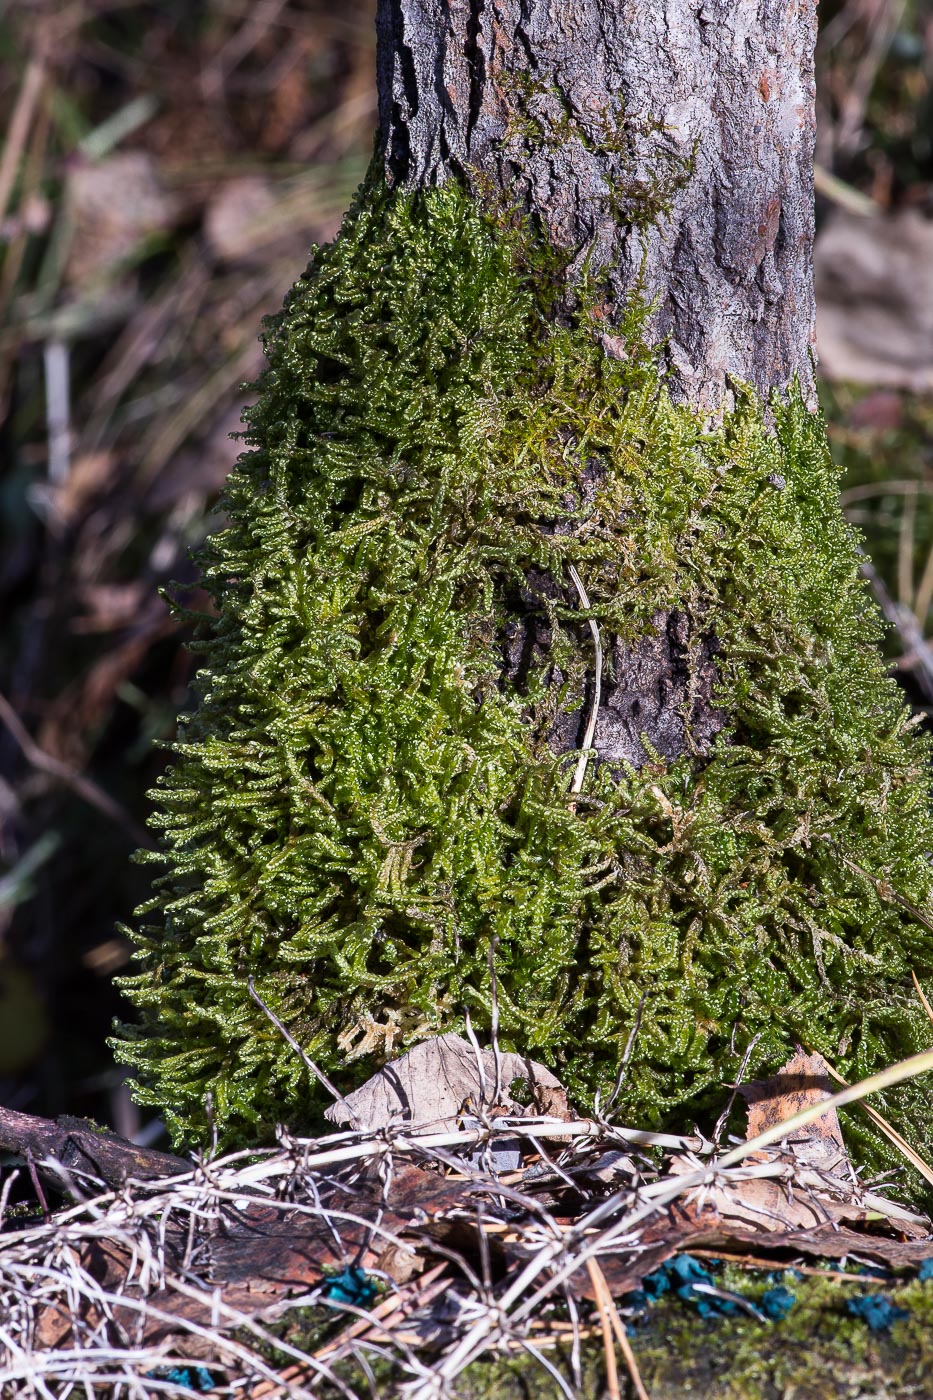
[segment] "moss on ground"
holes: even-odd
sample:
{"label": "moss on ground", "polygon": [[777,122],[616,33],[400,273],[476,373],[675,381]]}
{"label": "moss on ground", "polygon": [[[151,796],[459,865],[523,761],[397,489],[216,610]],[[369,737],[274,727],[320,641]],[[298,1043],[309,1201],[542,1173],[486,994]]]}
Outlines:
{"label": "moss on ground", "polygon": [[[866,1278],[845,1280],[815,1276],[766,1275],[726,1268],[716,1282],[756,1304],[779,1276],[795,1297],[794,1307],[781,1322],[762,1322],[746,1314],[702,1318],[692,1304],[668,1297],[651,1306],[630,1337],[643,1383],[653,1400],[861,1400],[928,1400],[933,1369],[933,1282],[880,1283]],[[489,1354],[462,1373],[451,1388],[455,1400],[562,1400],[566,1392],[534,1356],[515,1351],[508,1355]],[[570,1347],[541,1347],[542,1353],[580,1400],[603,1400],[607,1393],[604,1345],[598,1332],[581,1341],[579,1386],[574,1386]],[[294,1346],[314,1350],[337,1326],[332,1314],[306,1308],[298,1317],[282,1319],[275,1329]],[[907,1313],[882,1332],[872,1332],[864,1321],[847,1313],[846,1300],[878,1292]],[[370,1355],[380,1394],[396,1395],[404,1374],[382,1357]],[[335,1366],[336,1377],[353,1388],[362,1386],[362,1374],[353,1360]],[[291,1357],[270,1347],[266,1355],[273,1364],[287,1364]],[[586,1327],[599,1321],[586,1305],[580,1319]],[[626,1363],[616,1354],[625,1400]],[[325,1384],[322,1394],[339,1393]]]}
{"label": "moss on ground", "polygon": [[[885,1295],[910,1314],[883,1333],[872,1333],[864,1322],[847,1314],[844,1300],[869,1289],[835,1281],[809,1278],[792,1283],[798,1302],[783,1322],[766,1324],[749,1317],[703,1319],[681,1303],[664,1301],[653,1307],[649,1323],[635,1333],[632,1342],[640,1372],[652,1400],[840,1400],[927,1400],[933,1368],[933,1285],[916,1283],[884,1289]],[[530,1357],[478,1362],[462,1376],[454,1391],[458,1400],[559,1400],[561,1387]],[[604,1400],[606,1374],[602,1345],[589,1341],[583,1346],[580,1400]],[[752,1300],[768,1285],[749,1286],[747,1276],[729,1281]],[[548,1356],[568,1382],[571,1375],[569,1356],[549,1351]],[[618,1362],[624,1392],[625,1367],[620,1356]]]}
{"label": "moss on ground", "polygon": [[[608,1085],[642,1003],[644,1015],[620,1101],[626,1118],[643,1125],[685,1121],[719,1099],[754,1036],[750,1072],[777,1067],[800,1039],[853,1078],[924,1046],[930,1027],[907,982],[933,966],[933,939],[912,912],[930,899],[929,746],[917,738],[877,652],[878,625],[858,576],[854,538],[843,521],[823,424],[793,391],[766,414],[750,392],[716,432],[670,400],[643,335],[644,307],[607,327],[595,285],[582,290],[572,326],[549,320],[537,268],[554,268],[525,235],[497,232],[453,185],[412,200],[367,190],[335,243],[319,252],[267,332],[267,365],[218,529],[201,562],[218,614],[204,623],[196,713],[183,719],[173,765],[157,792],[155,888],[135,936],[138,972],[123,983],[143,1019],[122,1029],[116,1052],[138,1074],[138,1098],[163,1110],[176,1142],[202,1138],[212,1118],[224,1141],[255,1140],[279,1120],[309,1126],[320,1106],[302,1063],[248,994],[248,977],[297,1041],[346,1087],[384,1055],[435,1031],[490,1022],[490,957],[496,966],[503,1043],[552,1063],[582,1104]],[[684,622],[687,647],[713,651],[723,728],[710,752],[691,742],[689,705],[682,716],[686,753],[666,760],[646,742],[642,767],[590,761],[580,796],[570,790],[577,757],[554,754],[547,735],[592,692],[591,617],[597,620],[609,660],[644,637],[673,609]],[[534,592],[544,637],[520,681],[509,674],[504,642]],[[933,1115],[925,1092],[909,1084],[891,1094],[885,1109],[915,1142],[929,1137]],[[863,1135],[855,1154],[879,1162],[884,1149]],[[570,569],[582,578],[592,606],[581,612]],[[622,357],[608,357],[596,338],[609,330]]]}

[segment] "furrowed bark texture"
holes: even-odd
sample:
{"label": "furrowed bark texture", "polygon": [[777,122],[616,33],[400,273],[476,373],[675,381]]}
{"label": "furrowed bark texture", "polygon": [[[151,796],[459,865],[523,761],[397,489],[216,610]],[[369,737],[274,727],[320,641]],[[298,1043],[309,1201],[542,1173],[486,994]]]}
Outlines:
{"label": "furrowed bark texture", "polygon": [[714,418],[730,405],[729,376],[748,381],[765,395],[799,375],[806,396],[813,399],[812,174],[816,0],[379,0],[380,125],[385,168],[391,181],[409,188],[441,183],[451,175],[465,177],[481,195],[498,192],[539,218],[552,242],[567,253],[572,272],[586,268],[604,277],[608,315],[644,277],[643,292],[658,302],[653,332],[664,339],[675,394]]}

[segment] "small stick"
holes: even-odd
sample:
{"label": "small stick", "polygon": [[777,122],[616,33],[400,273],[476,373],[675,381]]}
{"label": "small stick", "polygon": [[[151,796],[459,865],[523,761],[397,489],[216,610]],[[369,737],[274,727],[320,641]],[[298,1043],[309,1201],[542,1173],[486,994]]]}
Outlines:
{"label": "small stick", "polygon": [[635,1356],[624,1325],[612,1298],[610,1289],[600,1266],[593,1258],[586,1261],[595,1292],[605,1301],[613,1329],[628,1370],[637,1400],[651,1400],[642,1380]]}
{"label": "small stick", "polygon": [[[430,1291],[432,1299],[436,1294],[433,1289],[439,1284],[437,1292],[449,1287],[449,1280],[439,1281],[440,1277],[449,1266],[446,1260],[421,1274],[417,1280],[385,1298],[369,1311],[369,1317],[357,1318],[335,1337],[324,1344],[312,1354],[316,1360],[334,1359],[334,1354],[341,1351],[348,1343],[365,1333],[374,1324],[385,1324],[383,1330],[387,1332],[394,1323],[387,1324],[386,1319],[401,1308],[414,1304],[420,1308]],[[253,1400],[258,1400],[259,1390],[254,1395]]]}
{"label": "small stick", "polygon": [[[901,643],[904,659],[910,658],[918,680],[926,697],[933,695],[933,652],[923,633],[923,620],[918,620],[911,608],[894,600],[868,558],[861,558],[860,573],[868,581],[877,603],[886,619],[897,631]],[[905,907],[910,908],[905,901],[898,899]]]}
{"label": "small stick", "polygon": [[595,1294],[600,1318],[606,1366],[606,1387],[610,1400],[621,1400],[621,1396],[611,1322],[602,1285],[603,1277],[596,1261],[590,1258],[587,1262],[587,1268]]}
{"label": "small stick", "polygon": [[30,59],[17,96],[12,115],[10,119],[3,151],[0,161],[0,219],[6,213],[15,182],[18,165],[29,135],[29,131],[45,80],[44,53]]}
{"label": "small stick", "polygon": [[46,415],[48,450],[47,478],[55,486],[60,486],[67,481],[70,469],[72,432],[71,423],[71,375],[68,343],[63,339],[52,338],[45,342],[43,356],[46,397]]}
{"label": "small stick", "polygon": [[35,769],[56,779],[74,791],[79,797],[131,833],[134,840],[140,845],[148,844],[147,835],[133,820],[121,805],[114,800],[93,781],[43,750],[31,736],[16,711],[4,695],[0,694],[0,721],[7,729],[28,763]]}
{"label": "small stick", "polygon": [[711,1162],[711,1169],[721,1169],[735,1164],[754,1152],[778,1142],[796,1130],[820,1118],[830,1110],[860,1101],[872,1093],[883,1090],[924,1074],[933,1071],[933,1051],[925,1051],[914,1055],[866,1078],[834,1095],[811,1105],[770,1127],[763,1132]]}
{"label": "small stick", "polygon": [[612,1093],[603,1112],[607,1114],[612,1110],[619,1097],[630,1057],[634,1048],[640,1029],[648,993],[644,992],[639,1002],[634,1023],[628,1037],[618,1069]]}
{"label": "small stick", "polygon": [[721,1289],[714,1285],[698,1282],[692,1285],[695,1292],[721,1300],[736,1305],[760,1322],[767,1322],[768,1318],[747,1299],[736,1293],[727,1290]]}
{"label": "small stick", "polygon": [[[425,1134],[400,1131],[391,1141],[392,1148],[400,1153],[433,1154],[441,1147],[452,1146],[462,1149],[497,1135],[527,1135],[527,1128],[533,1129],[536,1138],[591,1138],[595,1141],[630,1143],[640,1146],[658,1146],[678,1151],[701,1151],[704,1143],[696,1138],[611,1126],[607,1129],[594,1120],[582,1120],[566,1123],[545,1117],[527,1118],[508,1115],[497,1119],[490,1129],[484,1129]],[[311,1169],[359,1159],[379,1156],[387,1150],[385,1138],[373,1136],[370,1140],[343,1143],[344,1135],[340,1135],[341,1143],[323,1152],[309,1154],[304,1160],[304,1167]],[[288,1168],[274,1159],[243,1168],[238,1178],[243,1185],[285,1174]]]}
{"label": "small stick", "polygon": [[774,1258],[763,1258],[751,1255],[736,1255],[722,1249],[691,1248],[689,1252],[694,1257],[726,1262],[732,1266],[762,1272],[792,1271],[804,1275],[865,1286],[866,1276],[827,1268],[807,1265],[797,1262],[777,1266]]}
{"label": "small stick", "polygon": [[[928,1182],[933,1186],[933,1170],[925,1160],[882,1115],[867,1102],[862,1102],[860,1106],[882,1132]],[[849,1087],[848,1083],[824,1057],[824,1062],[830,1077],[845,1088]]]}
{"label": "small stick", "polygon": [[12,1189],[19,1175],[19,1169],[14,1169],[9,1174],[3,1184],[2,1190],[0,1190],[0,1230],[2,1230],[6,1216],[7,1206]]}
{"label": "small stick", "polygon": [[520,1337],[516,1339],[519,1347],[530,1355],[543,1369],[547,1371],[558,1386],[562,1394],[569,1400],[575,1400],[574,1392],[570,1388],[567,1382],[559,1370],[553,1366],[540,1349],[529,1341],[527,1337]]}
{"label": "small stick", "polygon": [[498,1038],[499,1026],[498,987],[495,965],[495,956],[498,940],[495,936],[490,943],[488,953],[488,961],[490,977],[491,1017],[490,1035],[495,1067],[494,1106],[499,1106],[503,1091],[501,1057]]}
{"label": "small stick", "polygon": [[718,1148],[722,1132],[734,1105],[743,1079],[755,1047],[763,1034],[763,1032],[758,1032],[751,1040],[744,1053],[731,1094],[717,1120],[711,1136],[712,1143]]}
{"label": "small stick", "polygon": [[348,1116],[349,1120],[355,1129],[362,1131],[362,1125],[358,1116],[350,1106],[347,1100],[336,1088],[324,1073],[307,1054],[256,991],[253,976],[248,977],[248,990],[251,997],[300,1058],[312,1074],[341,1106]]}
{"label": "small stick", "polygon": [[483,1054],[473,1028],[469,1008],[464,1006],[464,1022],[466,1033],[475,1055],[480,1089],[480,1101],[482,1108],[492,1107],[493,1103],[489,1099]]}
{"label": "small stick", "polygon": [[[593,746],[601,694],[601,677],[603,658],[601,639],[598,627],[594,619],[589,617],[588,622],[593,639],[595,652],[595,673],[592,705],[575,773],[570,789],[572,793],[579,793],[582,789],[590,751]],[[581,579],[574,565],[569,563],[568,570],[577,592],[582,609],[589,611],[591,604]]]}
{"label": "small stick", "polygon": [[31,1182],[46,1223],[50,1220],[50,1213],[47,1201],[37,1172],[32,1154],[27,1146],[25,1153],[27,1167]]}

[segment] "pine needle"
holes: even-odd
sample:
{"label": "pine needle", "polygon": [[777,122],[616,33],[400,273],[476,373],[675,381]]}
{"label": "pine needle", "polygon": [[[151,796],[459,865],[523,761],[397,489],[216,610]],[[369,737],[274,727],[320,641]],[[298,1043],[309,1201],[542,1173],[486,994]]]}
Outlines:
{"label": "pine needle", "polygon": [[611,1298],[607,1300],[607,1292],[603,1275],[595,1260],[591,1259],[587,1261],[587,1268],[594,1291],[602,1331],[606,1368],[606,1390],[611,1400],[621,1400],[621,1395],[609,1309]]}
{"label": "pine needle", "polygon": [[924,993],[914,970],[912,968],[911,974],[916,991],[923,1007],[932,1024],[933,1022],[933,1008]]}

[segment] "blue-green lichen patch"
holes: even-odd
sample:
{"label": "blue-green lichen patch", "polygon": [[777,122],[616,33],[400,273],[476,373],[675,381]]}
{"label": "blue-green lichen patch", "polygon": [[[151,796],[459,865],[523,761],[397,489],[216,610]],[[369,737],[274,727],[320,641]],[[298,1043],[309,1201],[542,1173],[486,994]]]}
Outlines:
{"label": "blue-green lichen patch", "polygon": [[[477,1026],[488,1024],[493,949],[503,1043],[551,1062],[583,1103],[608,1083],[642,1004],[642,1023],[623,1090],[622,1112],[640,1125],[675,1120],[720,1097],[751,1037],[759,1035],[749,1072],[778,1067],[800,1038],[852,1078],[926,1045],[930,1027],[906,983],[931,969],[933,941],[906,907],[925,908],[930,897],[928,746],[916,736],[876,653],[878,627],[861,584],[822,424],[792,391],[765,414],[749,393],[715,433],[667,396],[636,308],[613,332],[624,358],[606,356],[584,294],[574,326],[550,323],[528,270],[547,261],[491,225],[453,186],[413,200],[367,191],[334,244],[320,251],[267,331],[267,367],[225,502],[226,519],[201,559],[219,615],[204,624],[195,713],[183,720],[171,767],[157,790],[155,888],[135,935],[139,972],[124,983],[143,1020],[122,1030],[117,1053],[137,1071],[141,1100],[161,1107],[177,1141],[204,1134],[207,1096],[224,1139],[248,1138],[278,1120],[307,1125],[319,1106],[303,1065],[247,993],[247,977],[301,1045],[344,1085],[372,1068],[372,1056],[347,1065],[355,1050],[395,1051],[418,1037],[460,1025],[467,1005]],[[581,793],[571,792],[576,756],[554,754],[547,734],[592,684],[594,618],[611,668],[614,642],[633,647],[675,609],[696,637],[715,638],[715,701],[725,725],[706,749],[666,759],[648,744],[642,765],[588,763]],[[533,576],[554,579],[546,645],[517,686],[504,674],[502,640],[514,598]],[[930,1131],[928,1094],[909,1085],[889,1096],[887,1110],[915,1140]],[[570,590],[571,565],[587,590],[589,609]]]}

